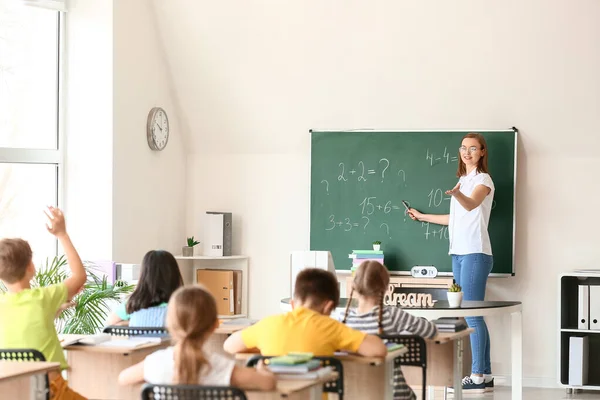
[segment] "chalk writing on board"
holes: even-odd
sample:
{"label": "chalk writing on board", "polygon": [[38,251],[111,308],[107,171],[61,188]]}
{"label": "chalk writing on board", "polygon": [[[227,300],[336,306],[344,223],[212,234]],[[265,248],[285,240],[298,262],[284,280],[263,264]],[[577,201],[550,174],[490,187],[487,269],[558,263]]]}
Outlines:
{"label": "chalk writing on board", "polygon": [[322,180],[321,183],[325,183],[326,185],[326,190],[328,196],[329,194],[329,182],[326,180]]}
{"label": "chalk writing on board", "polygon": [[365,172],[365,168],[364,163],[363,161],[359,161],[359,166],[362,170],[362,172],[360,176],[358,178],[359,183],[362,179],[362,181],[366,181],[367,180],[364,176]]}
{"label": "chalk writing on board", "polygon": [[426,240],[430,240],[430,235],[434,239],[438,238],[440,240],[444,239],[448,240],[449,236],[448,227],[444,226],[436,225],[439,229],[430,229],[430,222],[422,222],[421,227],[425,229],[424,233]]}
{"label": "chalk writing on board", "polygon": [[427,147],[426,154],[426,159],[428,163],[432,166],[435,164],[444,163],[448,164],[456,162],[459,158],[456,156],[452,156],[448,151],[447,147],[444,147],[443,153],[438,153],[431,151]]}
{"label": "chalk writing on board", "polygon": [[337,165],[340,167],[341,171],[338,177],[338,181],[347,181],[347,178],[344,177],[344,163],[341,162]]}
{"label": "chalk writing on board", "polygon": [[380,166],[383,161],[386,165],[384,169],[382,171],[381,175],[382,179],[381,182],[384,183],[385,173],[388,168],[390,164],[389,160],[387,158],[383,158],[379,160],[379,162]]}

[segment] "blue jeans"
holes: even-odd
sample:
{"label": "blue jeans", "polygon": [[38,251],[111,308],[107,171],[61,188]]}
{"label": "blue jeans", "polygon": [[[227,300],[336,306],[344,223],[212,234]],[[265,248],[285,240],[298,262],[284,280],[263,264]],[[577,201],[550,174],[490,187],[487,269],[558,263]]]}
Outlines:
{"label": "blue jeans", "polygon": [[[457,284],[461,286],[463,292],[464,300],[484,301],[487,278],[493,267],[493,257],[482,253],[475,253],[466,255],[452,255],[452,266],[454,278]],[[466,321],[469,327],[475,330],[470,336],[472,355],[472,374],[491,374],[490,347],[490,339],[488,329],[483,317],[465,317]]]}

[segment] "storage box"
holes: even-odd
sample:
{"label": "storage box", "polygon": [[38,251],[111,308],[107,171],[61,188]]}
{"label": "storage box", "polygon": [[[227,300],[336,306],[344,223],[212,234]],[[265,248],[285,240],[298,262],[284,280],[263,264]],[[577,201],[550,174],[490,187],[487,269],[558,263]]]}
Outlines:
{"label": "storage box", "polygon": [[222,270],[200,269],[196,273],[197,282],[203,284],[214,297],[217,305],[217,311],[219,315],[230,315],[241,314],[242,284],[242,271],[232,270]]}

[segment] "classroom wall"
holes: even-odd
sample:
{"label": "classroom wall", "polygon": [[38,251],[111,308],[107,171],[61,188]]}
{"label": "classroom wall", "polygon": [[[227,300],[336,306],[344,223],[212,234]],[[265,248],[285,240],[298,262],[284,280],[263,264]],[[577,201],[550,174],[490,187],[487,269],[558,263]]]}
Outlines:
{"label": "classroom wall", "polygon": [[[73,3],[67,16],[68,70],[66,83],[67,97],[65,200],[69,229],[82,257],[88,260],[112,260],[125,263],[139,263],[147,250],[164,249],[180,255],[185,239],[186,158],[184,134],[171,81],[171,74],[156,27],[156,16],[149,2],[141,0],[116,1],[88,0]],[[162,106],[168,114],[171,130],[168,146],[160,153],[149,149],[146,137],[147,114],[153,106]]]}
{"label": "classroom wall", "polygon": [[[165,56],[161,39],[157,34],[156,21],[158,17],[150,3],[144,0],[114,1],[114,87],[113,208],[113,259],[121,262],[139,263],[146,252],[152,249],[164,249],[181,255],[181,248],[185,243],[185,210],[184,205],[187,181],[184,132],[180,121],[177,101],[173,92],[172,77],[168,61]],[[152,151],[147,144],[146,127],[148,113],[153,106],[161,106],[168,115],[170,127],[169,141],[164,151]]]}
{"label": "classroom wall", "polygon": [[[235,3],[192,0],[155,1],[159,30],[171,68],[174,86],[182,107],[182,121],[191,127],[188,162],[187,233],[201,234],[204,210],[217,208],[234,212],[235,250],[251,257],[251,316],[260,317],[279,311],[278,300],[288,294],[289,251],[308,248],[309,182],[309,129],[492,129],[516,126],[521,130],[518,169],[516,278],[490,280],[487,298],[524,301],[524,372],[526,385],[551,386],[556,384],[557,274],[575,268],[594,268],[599,254],[596,231],[600,216],[588,210],[600,193],[593,183],[600,164],[598,153],[600,142],[600,45],[600,2],[593,0],[511,0],[499,2],[468,0],[441,2],[308,0],[293,3],[268,0]],[[488,320],[492,335],[492,364],[495,374],[510,376],[508,317]]]}

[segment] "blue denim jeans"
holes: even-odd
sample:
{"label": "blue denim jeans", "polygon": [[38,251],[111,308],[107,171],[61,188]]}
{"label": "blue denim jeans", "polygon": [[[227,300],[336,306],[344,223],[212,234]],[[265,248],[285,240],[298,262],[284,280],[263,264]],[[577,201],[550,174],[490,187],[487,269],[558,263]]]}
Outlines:
{"label": "blue denim jeans", "polygon": [[[493,257],[482,253],[475,253],[466,255],[452,255],[452,268],[455,281],[462,287],[463,295],[464,300],[484,301],[487,278],[493,267]],[[491,374],[490,347],[490,339],[488,329],[483,317],[465,317],[466,321],[469,327],[475,330],[470,336],[472,355],[472,374]]]}

